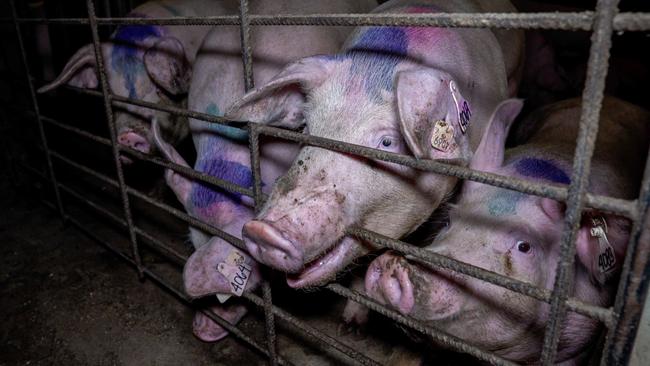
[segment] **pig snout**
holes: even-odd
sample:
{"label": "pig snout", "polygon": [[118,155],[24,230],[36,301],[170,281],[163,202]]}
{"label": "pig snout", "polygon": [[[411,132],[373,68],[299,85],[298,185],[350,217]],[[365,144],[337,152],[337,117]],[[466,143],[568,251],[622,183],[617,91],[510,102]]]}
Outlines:
{"label": "pig snout", "polygon": [[[127,130],[119,133],[117,139],[119,144],[129,147],[133,149],[141,152],[147,154],[151,152],[151,145],[145,137],[138,133],[132,130]],[[129,157],[122,156],[121,161],[126,164],[130,164],[132,161]]]}
{"label": "pig snout", "polygon": [[365,283],[366,291],[371,297],[380,302],[387,303],[399,311],[404,314],[409,314],[412,310],[415,304],[413,284],[409,277],[408,264],[405,259],[390,252],[379,257],[371,263],[366,274]]}
{"label": "pig snout", "polygon": [[247,249],[252,256],[260,262],[277,269],[290,273],[297,273],[304,269],[307,263],[317,258],[333,245],[343,236],[344,228],[341,212],[342,208],[341,204],[343,200],[337,198],[337,193],[326,189],[318,189],[300,199],[292,195],[283,197],[276,201],[270,203],[270,209],[256,220],[252,220],[243,226],[242,235]]}
{"label": "pig snout", "polygon": [[250,254],[259,261],[277,268],[282,269],[288,272],[294,272],[299,271],[303,263],[304,253],[300,249],[296,247],[292,241],[286,239],[280,231],[271,225],[263,221],[254,220],[244,225],[243,230],[243,236],[246,247]]}

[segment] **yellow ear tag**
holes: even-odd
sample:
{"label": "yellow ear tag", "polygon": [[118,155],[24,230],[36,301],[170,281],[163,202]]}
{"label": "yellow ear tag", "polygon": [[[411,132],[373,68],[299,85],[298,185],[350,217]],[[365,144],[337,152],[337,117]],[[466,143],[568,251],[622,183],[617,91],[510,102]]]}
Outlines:
{"label": "yellow ear tag", "polygon": [[431,138],[431,146],[437,150],[444,152],[452,151],[455,146],[454,139],[454,129],[452,125],[443,120],[438,120],[434,122],[433,132]]}

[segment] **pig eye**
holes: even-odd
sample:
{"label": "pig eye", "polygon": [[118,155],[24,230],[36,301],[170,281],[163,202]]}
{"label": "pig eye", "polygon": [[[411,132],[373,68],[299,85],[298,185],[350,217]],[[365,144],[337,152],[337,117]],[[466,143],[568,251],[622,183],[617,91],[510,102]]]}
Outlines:
{"label": "pig eye", "polygon": [[391,135],[384,135],[378,140],[376,148],[380,149],[394,152],[398,152],[400,144],[399,143],[399,137],[398,137]]}
{"label": "pig eye", "polygon": [[383,137],[381,143],[384,147],[389,147],[391,146],[393,142],[391,138],[389,137]]}
{"label": "pig eye", "polygon": [[531,247],[530,243],[523,241],[518,241],[517,244],[517,250],[523,253],[527,253],[530,252],[531,248]]}

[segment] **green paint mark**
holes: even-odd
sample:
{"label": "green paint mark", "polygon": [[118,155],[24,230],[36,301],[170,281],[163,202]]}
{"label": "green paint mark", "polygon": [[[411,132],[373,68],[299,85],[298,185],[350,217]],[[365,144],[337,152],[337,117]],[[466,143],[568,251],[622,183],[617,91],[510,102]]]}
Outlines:
{"label": "green paint mark", "polygon": [[488,210],[490,214],[494,216],[499,217],[510,215],[514,215],[516,212],[516,207],[518,202],[525,196],[523,193],[504,189],[500,189],[488,200]]}
{"label": "green paint mark", "polygon": [[[234,127],[226,126],[214,123],[210,123],[210,130],[211,130],[227,138],[232,139],[238,141],[248,141],[248,132]],[[223,116],[217,105],[211,102],[205,109],[205,113],[215,116]]]}

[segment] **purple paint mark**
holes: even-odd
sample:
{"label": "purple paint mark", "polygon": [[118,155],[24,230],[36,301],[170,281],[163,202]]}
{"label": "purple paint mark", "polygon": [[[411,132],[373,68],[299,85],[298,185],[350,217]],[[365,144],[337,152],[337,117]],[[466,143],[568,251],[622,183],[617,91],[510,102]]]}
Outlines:
{"label": "purple paint mark", "polygon": [[341,56],[345,59],[351,59],[352,63],[350,71],[351,75],[362,75],[364,88],[367,95],[374,100],[380,100],[380,94],[381,90],[392,90],[394,73],[396,67],[404,58],[407,54],[408,42],[404,28],[396,27],[369,27],[358,38],[352,47],[351,47]]}
{"label": "purple paint mark", "polygon": [[525,158],[516,162],[515,168],[518,173],[524,176],[547,180],[552,182],[566,184],[570,184],[570,178],[564,171],[549,161],[535,158]]}
{"label": "purple paint mark", "polygon": [[[239,163],[220,159],[203,159],[198,162],[196,169],[201,172],[205,173],[217,178],[225,180],[243,187],[251,187],[253,184],[253,177],[250,168]],[[241,194],[225,190],[200,182],[195,182],[192,189],[191,197],[191,201],[194,207],[205,208],[217,203],[225,201],[233,201],[237,204],[241,204]]]}
{"label": "purple paint mark", "polygon": [[[126,87],[129,92],[129,98],[137,98],[135,86],[135,82],[139,73],[144,71],[144,66],[139,56],[139,42],[151,37],[160,37],[163,33],[160,27],[148,25],[142,26],[129,25],[118,27],[113,37],[114,46],[111,58],[111,65],[116,71],[124,76],[126,83]],[[145,18],[146,16],[141,14],[133,13],[128,16]]]}

